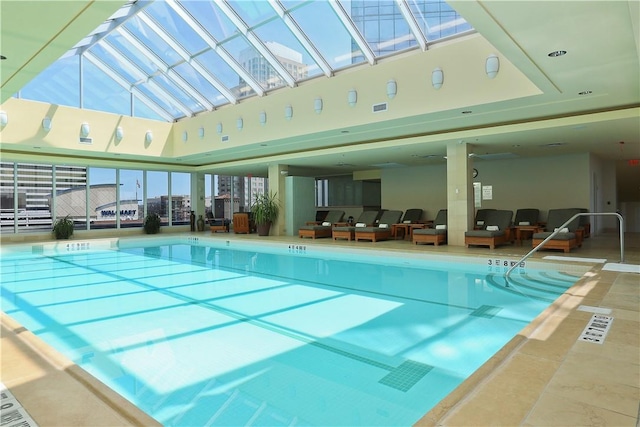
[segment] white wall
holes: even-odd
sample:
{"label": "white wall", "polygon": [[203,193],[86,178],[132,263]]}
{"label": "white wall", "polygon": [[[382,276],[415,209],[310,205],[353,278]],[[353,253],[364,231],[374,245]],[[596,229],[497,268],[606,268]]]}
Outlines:
{"label": "white wall", "polygon": [[[546,220],[548,209],[577,207],[591,209],[591,169],[589,153],[551,157],[496,160],[476,160],[473,167],[479,170],[479,174],[475,181],[492,186],[493,194],[492,200],[482,200],[482,208],[508,209],[515,211],[520,208],[538,208],[541,212],[541,220]],[[382,170],[382,208],[395,209],[421,208],[427,211],[424,219],[433,219],[438,210],[447,206],[446,183],[446,164],[440,164],[431,166]],[[598,173],[607,176],[613,174],[615,180],[615,171],[603,166]],[[602,184],[603,191],[607,198],[610,194],[609,185]]]}
{"label": "white wall", "polygon": [[447,209],[446,178],[446,167],[444,163],[431,166],[396,169],[386,169],[381,172],[381,193],[382,209],[406,210],[412,208],[423,208],[423,219],[434,219],[439,209]]}

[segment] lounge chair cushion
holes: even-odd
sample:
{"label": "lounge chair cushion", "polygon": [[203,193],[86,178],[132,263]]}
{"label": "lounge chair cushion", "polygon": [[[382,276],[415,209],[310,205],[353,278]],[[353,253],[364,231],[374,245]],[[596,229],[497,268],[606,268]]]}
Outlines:
{"label": "lounge chair cushion", "polygon": [[[571,240],[576,238],[576,234],[571,232],[567,232],[563,233],[559,233],[554,236],[552,240]],[[552,232],[542,232],[538,233],[534,233],[533,235],[533,239],[540,239],[544,240],[552,234]]]}
{"label": "lounge chair cushion", "polygon": [[447,225],[445,224],[437,224],[435,227],[436,230],[445,230],[447,229]]}
{"label": "lounge chair cushion", "polygon": [[413,231],[414,236],[415,235],[446,235],[448,230],[444,229],[434,229],[430,228],[428,229],[417,229]]}

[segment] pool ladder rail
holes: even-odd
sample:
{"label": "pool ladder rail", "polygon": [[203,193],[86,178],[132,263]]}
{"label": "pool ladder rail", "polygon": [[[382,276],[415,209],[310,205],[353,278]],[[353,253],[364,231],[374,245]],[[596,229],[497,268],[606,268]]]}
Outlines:
{"label": "pool ladder rail", "polygon": [[558,234],[575,219],[582,216],[617,216],[620,225],[619,229],[620,237],[620,263],[624,263],[624,218],[619,213],[609,212],[603,212],[599,213],[579,213],[572,216],[572,217],[559,227],[540,243],[513,265],[504,275],[507,287],[510,274],[524,261],[536,252],[550,240]]}

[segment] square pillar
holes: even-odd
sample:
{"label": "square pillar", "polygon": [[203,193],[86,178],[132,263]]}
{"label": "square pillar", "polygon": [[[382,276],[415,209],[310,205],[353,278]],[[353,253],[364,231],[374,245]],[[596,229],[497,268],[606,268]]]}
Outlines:
{"label": "square pillar", "polygon": [[461,142],[452,142],[447,145],[447,189],[448,211],[448,227],[447,225],[448,244],[455,246],[464,246],[464,232],[472,229],[474,214],[472,174],[472,162],[468,155],[472,152],[472,145],[459,141]]}
{"label": "square pillar", "polygon": [[280,207],[278,218],[271,228],[271,235],[277,236],[286,235],[285,224],[286,224],[285,203],[285,198],[286,194],[285,187],[285,179],[288,175],[288,165],[274,164],[270,164],[268,170],[268,192],[275,193]]}

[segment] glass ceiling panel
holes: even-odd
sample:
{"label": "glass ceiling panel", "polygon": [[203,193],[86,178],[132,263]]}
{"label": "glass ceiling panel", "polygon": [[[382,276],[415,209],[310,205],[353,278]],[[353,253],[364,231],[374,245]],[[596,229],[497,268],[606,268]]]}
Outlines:
{"label": "glass ceiling panel", "polygon": [[191,97],[178,87],[174,81],[161,73],[154,75],[152,79],[156,83],[183,105],[187,107],[192,112],[208,110],[207,108],[196,100],[197,99]]}
{"label": "glass ceiling panel", "polygon": [[241,78],[215,51],[209,50],[198,56],[197,59],[204,67],[211,70],[215,70],[215,77],[234,94],[238,97],[248,96],[247,95],[252,89],[245,83],[241,84]]}
{"label": "glass ceiling panel", "polygon": [[264,57],[248,42],[244,36],[238,36],[224,42],[222,47],[229,52],[242,67],[265,89],[270,89],[284,86],[285,82],[276,72]]}
{"label": "glass ceiling panel", "polygon": [[[471,26],[443,0],[407,0],[400,4],[395,0],[250,0],[174,0],[170,3],[163,0],[128,0],[116,13],[86,36],[57,61],[21,89],[19,97],[78,108],[80,99],[80,83],[84,84],[83,103],[86,108],[161,120],[178,119],[270,90],[293,84],[290,75],[297,81],[323,75],[330,76],[334,70],[373,61],[371,51],[376,58],[420,47],[426,49],[425,39],[430,42],[473,30]],[[84,77],[80,79],[79,55],[85,52],[88,60],[84,62]],[[361,34],[369,48],[362,54],[356,40]],[[404,19],[411,12],[418,26]],[[134,100],[133,112],[130,112],[132,95]]]}
{"label": "glass ceiling panel", "polygon": [[354,23],[369,45],[377,58],[417,46],[417,42],[401,12],[394,0],[382,0],[378,1],[364,0],[354,0],[350,1],[340,1]]}
{"label": "glass ceiling panel", "polygon": [[215,106],[219,106],[228,103],[227,99],[199,73],[188,63],[182,63],[174,68],[174,71],[179,75],[197,91],[207,99]]}
{"label": "glass ceiling panel", "polygon": [[433,41],[474,29],[463,18],[445,2],[440,0],[408,0],[409,7],[427,40]]}
{"label": "glass ceiling panel", "polygon": [[[356,52],[351,50],[357,45],[331,7],[327,2],[323,1],[307,3],[291,12],[291,16],[300,26],[311,41],[333,69],[343,68],[353,64],[363,62],[364,58],[361,52],[356,47]],[[326,37],[329,33],[332,37]]]}
{"label": "glass ceiling panel", "polygon": [[178,62],[182,61],[182,57],[164,40],[136,16],[125,23],[125,28],[131,32],[136,38],[149,47],[163,62],[169,66],[173,66]]}
{"label": "glass ceiling panel", "polygon": [[323,72],[299,41],[293,34],[282,20],[278,18],[256,28],[254,32],[261,40],[265,41],[266,46],[294,78],[296,81],[315,76]]}
{"label": "glass ceiling panel", "polygon": [[145,73],[133,64],[122,57],[116,57],[106,49],[107,45],[105,44],[97,44],[92,47],[90,51],[94,54],[111,69],[125,79],[132,85],[136,84],[138,82],[146,80],[147,76]]}
{"label": "glass ceiling panel", "polygon": [[83,66],[84,71],[83,90],[84,108],[103,111],[127,116],[131,114],[130,104],[130,93],[124,88],[103,73],[93,64],[89,61],[85,60]]}
{"label": "glass ceiling panel", "polygon": [[216,5],[214,2],[204,1],[187,1],[180,4],[198,21],[202,24],[205,29],[219,42],[239,34],[238,29]]}
{"label": "glass ceiling panel", "polygon": [[137,87],[140,91],[151,99],[159,105],[163,109],[170,113],[174,117],[184,117],[183,111],[176,106],[173,102],[168,99],[155,88],[148,82],[137,84]]}
{"label": "glass ceiling panel", "polygon": [[20,96],[27,99],[74,107],[79,107],[79,56],[72,56],[57,61],[52,64],[21,89]]}
{"label": "glass ceiling panel", "polygon": [[192,55],[209,47],[202,38],[198,36],[196,32],[163,1],[156,1],[144,10],[150,16],[169,34],[183,47]]}
{"label": "glass ceiling panel", "polygon": [[150,59],[141,52],[137,47],[132,44],[124,37],[116,31],[107,36],[104,41],[110,45],[149,76],[158,70],[158,66]]}

